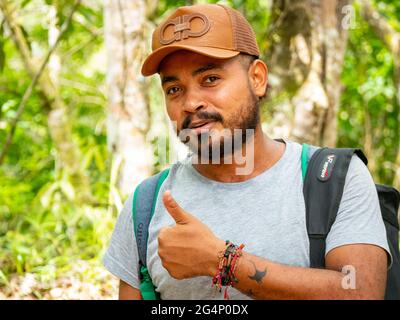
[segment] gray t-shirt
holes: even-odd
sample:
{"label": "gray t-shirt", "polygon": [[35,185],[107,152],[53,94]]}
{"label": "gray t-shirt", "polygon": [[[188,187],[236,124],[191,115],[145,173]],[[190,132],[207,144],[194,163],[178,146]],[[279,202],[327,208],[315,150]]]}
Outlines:
{"label": "gray t-shirt", "polygon": [[[159,192],[154,215],[149,227],[147,262],[149,273],[162,299],[223,299],[223,292],[219,293],[211,285],[211,277],[204,276],[181,280],[177,280],[171,277],[163,266],[158,255],[158,233],[162,227],[175,225],[174,221],[166,211],[161,196],[168,188],[181,207],[201,220],[222,240],[229,240],[237,244],[244,243],[246,252],[283,264],[296,266],[309,267],[309,243],[306,227],[301,166],[301,145],[287,140],[284,154],[272,167],[253,178],[243,182],[223,183],[208,179],[194,169],[190,157],[173,165]],[[389,252],[385,229],[381,215],[377,194],[372,178],[366,166],[357,156],[353,156],[346,179],[343,196],[336,219],[326,240],[326,253],[339,246],[356,243],[365,243],[377,245]],[[103,259],[105,267],[116,276],[137,289],[140,286],[138,256],[131,215],[132,194],[125,204],[116,224],[109,247]],[[250,299],[234,288],[230,288],[230,299]]]}

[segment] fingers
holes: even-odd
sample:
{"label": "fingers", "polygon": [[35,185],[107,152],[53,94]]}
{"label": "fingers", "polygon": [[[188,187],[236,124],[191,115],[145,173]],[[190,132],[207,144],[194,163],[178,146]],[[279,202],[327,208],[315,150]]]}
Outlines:
{"label": "fingers", "polygon": [[174,220],[177,224],[184,224],[190,221],[190,215],[183,210],[175,200],[172,196],[170,190],[167,190],[163,195],[163,201],[166,208],[169,213]]}

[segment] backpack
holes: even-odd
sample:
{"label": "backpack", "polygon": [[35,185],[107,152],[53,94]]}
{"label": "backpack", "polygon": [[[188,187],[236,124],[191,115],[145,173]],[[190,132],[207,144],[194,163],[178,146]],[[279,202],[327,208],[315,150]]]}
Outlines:
{"label": "backpack", "polygon": [[[335,220],[343,192],[346,176],[351,158],[355,154],[367,165],[367,159],[360,149],[340,148],[319,148],[303,144],[301,161],[303,178],[303,191],[306,209],[306,223],[310,244],[310,268],[325,268],[325,240]],[[388,244],[393,259],[391,268],[388,270],[385,300],[400,300],[400,263],[399,240],[399,225],[397,214],[399,208],[400,194],[395,188],[382,185],[376,185],[382,217],[385,226]]]}
{"label": "backpack", "polygon": [[[303,189],[306,211],[306,223],[310,246],[310,268],[325,268],[325,244],[326,238],[335,220],[343,192],[345,179],[351,159],[354,153],[367,165],[367,159],[360,149],[344,148],[320,148],[303,144],[302,149],[301,162],[303,181]],[[136,189],[134,193],[132,208],[132,215],[139,256],[140,280],[141,280],[140,291],[144,300],[158,300],[160,296],[153,284],[146,265],[147,251],[148,229],[155,207],[157,197],[160,187],[168,175],[170,169],[167,169],[143,181]],[[382,216],[386,230],[387,238],[393,261],[392,266],[388,271],[385,299],[390,300],[400,300],[400,263],[399,240],[399,225],[397,216],[400,200],[400,193],[394,188],[381,185],[376,185]]]}

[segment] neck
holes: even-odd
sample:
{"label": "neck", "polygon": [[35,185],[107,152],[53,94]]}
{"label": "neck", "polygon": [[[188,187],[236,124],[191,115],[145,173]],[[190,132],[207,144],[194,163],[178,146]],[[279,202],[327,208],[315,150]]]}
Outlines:
{"label": "neck", "polygon": [[193,166],[199,173],[208,178],[215,181],[227,183],[232,182],[241,182],[253,178],[271,167],[281,158],[285,150],[285,144],[271,139],[262,132],[261,124],[258,124],[253,135],[247,139],[245,144],[238,150],[240,157],[234,156],[233,155],[231,163],[227,163],[213,164],[193,164]]}

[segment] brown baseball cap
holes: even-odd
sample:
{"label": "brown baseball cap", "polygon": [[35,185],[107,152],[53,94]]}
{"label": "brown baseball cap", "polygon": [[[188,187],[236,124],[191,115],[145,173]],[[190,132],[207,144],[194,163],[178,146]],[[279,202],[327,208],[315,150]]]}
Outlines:
{"label": "brown baseball cap", "polygon": [[250,25],[240,12],[229,7],[217,4],[206,4],[202,5],[196,5],[179,7],[157,27],[153,33],[152,42],[152,52],[146,59],[143,64],[141,72],[146,77],[158,72],[159,66],[162,60],[168,55],[178,50],[186,50],[216,58],[225,59],[234,57],[241,53],[245,53],[250,55],[259,56],[259,49],[256,40],[255,33]]}

